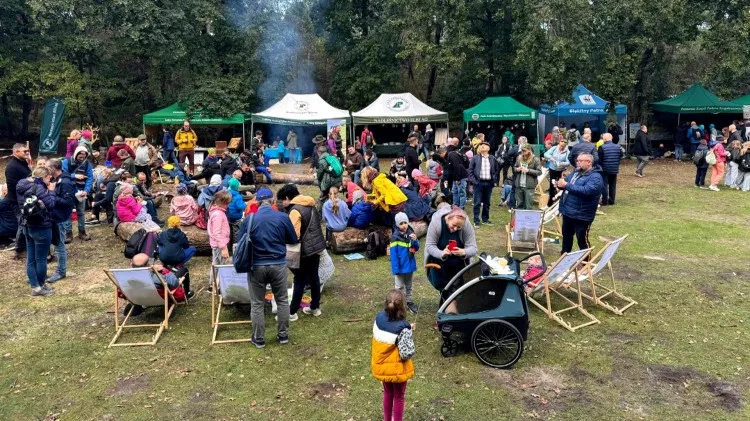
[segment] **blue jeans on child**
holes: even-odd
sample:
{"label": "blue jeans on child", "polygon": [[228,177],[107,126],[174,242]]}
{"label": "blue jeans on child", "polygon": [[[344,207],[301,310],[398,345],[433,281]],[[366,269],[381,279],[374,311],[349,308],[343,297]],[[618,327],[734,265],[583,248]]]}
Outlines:
{"label": "blue jeans on child", "polygon": [[66,276],[67,258],[65,243],[65,235],[66,223],[61,221],[58,225],[59,233],[58,242],[55,246],[55,251],[58,262],[56,273],[63,277]]}
{"label": "blue jeans on child", "polygon": [[675,160],[679,160],[678,161],[682,160],[684,150],[682,145],[680,144],[676,144],[675,147]]}
{"label": "blue jeans on child", "polygon": [[463,210],[466,204],[467,195],[466,191],[467,185],[467,180],[463,178],[463,180],[453,183],[452,191],[453,201],[453,205],[460,207]]}
{"label": "blue jeans on child", "polygon": [[265,177],[267,180],[269,184],[272,184],[273,183],[271,175],[268,171],[266,167],[260,166],[256,166],[255,169],[258,172],[262,173]]}
{"label": "blue jeans on child", "polygon": [[[52,237],[52,228],[47,228],[33,227],[25,226],[24,231],[26,239],[27,257],[26,270],[29,284],[33,289],[44,285],[46,281],[47,263],[47,258],[50,248]],[[64,238],[64,231],[60,234]]]}

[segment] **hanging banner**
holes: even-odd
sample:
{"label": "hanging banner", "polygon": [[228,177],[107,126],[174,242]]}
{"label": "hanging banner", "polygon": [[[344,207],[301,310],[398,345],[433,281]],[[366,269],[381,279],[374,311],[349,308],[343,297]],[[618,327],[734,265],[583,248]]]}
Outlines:
{"label": "hanging banner", "polygon": [[346,128],[346,120],[342,119],[336,119],[334,120],[327,120],[327,134],[333,134],[335,138],[340,136],[343,153],[346,154],[347,137]]}
{"label": "hanging banner", "polygon": [[743,105],[743,118],[746,120],[750,120],[750,105]]}
{"label": "hanging banner", "polygon": [[40,128],[40,141],[39,154],[58,154],[58,143],[63,119],[66,106],[63,102],[57,99],[50,99],[44,107],[42,121]]}

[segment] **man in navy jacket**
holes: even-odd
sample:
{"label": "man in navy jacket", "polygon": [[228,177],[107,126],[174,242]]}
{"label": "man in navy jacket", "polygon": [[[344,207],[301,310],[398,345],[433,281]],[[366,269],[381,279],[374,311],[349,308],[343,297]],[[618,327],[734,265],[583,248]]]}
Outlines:
{"label": "man in navy jacket", "polygon": [[58,263],[56,271],[47,281],[49,283],[54,283],[66,277],[67,255],[65,244],[65,234],[68,220],[70,219],[77,200],[75,196],[77,190],[71,179],[70,175],[62,170],[62,162],[58,159],[51,159],[47,162],[47,166],[56,182],[55,193],[57,198],[54,209],[50,210],[50,215],[53,225],[53,245],[55,245],[55,250]]}
{"label": "man in navy jacket", "polygon": [[588,233],[595,216],[603,186],[600,166],[593,167],[594,160],[592,154],[582,153],[577,156],[577,169],[565,178],[557,181],[557,188],[563,191],[559,209],[562,216],[562,238],[561,255],[572,251],[574,234],[580,250],[589,248]]}
{"label": "man in navy jacket", "polygon": [[602,169],[603,186],[601,204],[603,206],[615,204],[617,178],[620,163],[623,153],[619,145],[613,143],[613,138],[610,133],[606,133],[601,136],[604,142],[600,147],[598,151],[599,159],[599,163]]}

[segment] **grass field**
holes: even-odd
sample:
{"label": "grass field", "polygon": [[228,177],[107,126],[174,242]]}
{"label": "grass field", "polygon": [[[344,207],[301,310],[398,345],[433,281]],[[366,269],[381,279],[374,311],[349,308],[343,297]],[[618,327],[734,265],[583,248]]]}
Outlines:
{"label": "grass field", "polygon": [[[534,308],[525,353],[511,370],[494,370],[480,364],[471,352],[447,359],[440,355],[439,333],[432,328],[438,297],[421,270],[415,275],[415,296],[422,309],[416,318],[416,375],[407,388],[407,420],[566,419],[702,419],[741,420],[750,418],[750,354],[750,261],[747,257],[750,207],[750,195],[735,191],[712,192],[693,188],[694,165],[660,161],[646,167],[646,179],[633,177],[633,163],[625,162],[620,176],[617,205],[596,218],[590,236],[598,249],[606,238],[630,234],[613,263],[623,291],[640,302],[622,317],[588,306],[602,323],[571,334]],[[370,345],[372,321],[393,281],[387,259],[349,262],[335,255],[336,274],[323,293],[322,318],[302,315],[291,327],[291,344],[282,347],[274,341],[274,318],[267,316],[269,345],[261,351],[248,344],[210,346],[210,296],[206,291],[210,258],[194,257],[190,267],[195,290],[203,289],[188,306],[178,308],[157,347],[106,349],[113,334],[112,287],[101,270],[128,266],[121,253],[123,245],[107,226],[92,228],[93,242],[75,241],[69,249],[69,277],[56,285],[57,293],[48,299],[31,299],[22,261],[13,260],[12,253],[0,253],[0,267],[4,268],[0,303],[0,419],[288,419],[375,420],[381,417],[381,385],[370,376]],[[478,229],[480,251],[504,254],[504,228],[510,214],[493,204],[491,217],[496,226]],[[554,260],[560,249],[553,245],[546,247],[548,259]],[[153,313],[145,312],[142,320],[155,320]],[[643,258],[660,256],[664,261]]]}

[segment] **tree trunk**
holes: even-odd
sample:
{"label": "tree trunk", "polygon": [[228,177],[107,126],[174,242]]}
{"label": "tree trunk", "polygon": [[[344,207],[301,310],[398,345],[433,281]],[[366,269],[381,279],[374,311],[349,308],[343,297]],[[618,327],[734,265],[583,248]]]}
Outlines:
{"label": "tree trunk", "polygon": [[[207,230],[202,230],[195,226],[182,226],[181,229],[186,235],[191,245],[197,248],[197,255],[207,256],[211,256],[211,247],[209,241]],[[119,223],[116,228],[116,233],[123,241],[127,242],[131,235],[143,227],[141,223],[129,222],[125,223]]]}
{"label": "tree trunk", "polygon": [[648,98],[645,92],[653,92],[650,88],[653,71],[652,61],[654,50],[654,46],[650,46],[643,52],[638,69],[637,81],[633,88],[633,107],[631,121],[637,121],[645,124],[648,112]]}
{"label": "tree trunk", "polygon": [[[317,179],[315,174],[294,174],[280,173],[272,172],[271,175],[273,179],[274,183],[283,184],[290,183],[294,183],[300,185],[318,185]],[[264,176],[260,173],[256,173],[256,183],[268,183]]]}
{"label": "tree trunk", "polygon": [[32,106],[32,100],[30,96],[26,94],[23,94],[22,101],[22,125],[20,135],[20,140],[23,141],[28,138],[29,122],[29,118]]}
{"label": "tree trunk", "polygon": [[7,93],[3,93],[1,100],[0,107],[2,111],[2,115],[6,122],[6,134],[9,138],[13,138],[14,134],[14,129],[10,114]]}
{"label": "tree trunk", "polygon": [[[433,65],[430,70],[430,72],[425,102],[430,103],[434,90],[436,82],[437,74],[437,66]],[[443,27],[441,24],[437,23],[436,24],[434,35],[434,42],[437,47],[439,47],[441,42]]]}
{"label": "tree trunk", "polygon": [[368,21],[369,17],[368,14],[369,4],[369,0],[360,0],[361,27],[363,37],[367,37],[369,33],[369,25]]}
{"label": "tree trunk", "polygon": [[[359,229],[350,227],[341,232],[334,233],[329,237],[331,251],[336,254],[341,254],[362,251],[366,250],[366,240],[369,230],[365,229]],[[427,223],[424,221],[410,222],[418,238],[424,237],[427,232]],[[392,232],[392,228],[380,226],[373,226],[370,228],[378,230],[386,241],[390,239]]]}

